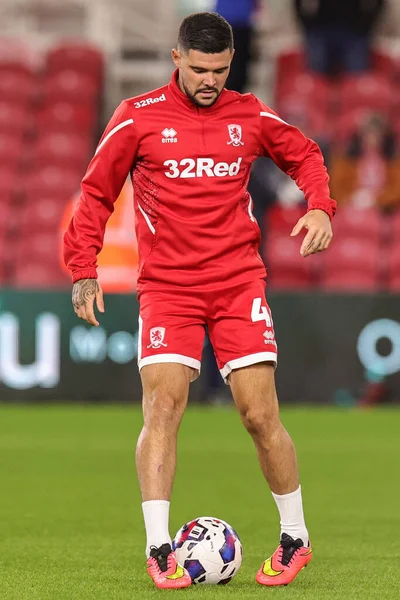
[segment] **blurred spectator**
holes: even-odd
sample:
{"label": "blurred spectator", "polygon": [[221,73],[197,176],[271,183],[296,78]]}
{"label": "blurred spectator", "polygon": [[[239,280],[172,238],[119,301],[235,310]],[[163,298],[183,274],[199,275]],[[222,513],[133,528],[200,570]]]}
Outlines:
{"label": "blurred spectator", "polygon": [[217,0],[215,10],[231,24],[233,31],[234,39],[235,53],[230,72],[226,85],[227,89],[235,90],[241,93],[245,92],[248,81],[249,69],[251,59],[251,48],[254,29],[253,26],[253,17],[258,4],[258,0],[242,0],[238,1],[228,0]]}
{"label": "blurred spectator", "polygon": [[330,185],[333,197],[341,204],[350,204],[358,208],[367,208],[378,206],[384,209],[389,209],[400,204],[400,160],[398,156],[394,134],[381,117],[376,114],[368,117],[360,130],[351,140],[346,150],[332,155],[330,171],[331,181]]}
{"label": "blurred spectator", "polygon": [[309,68],[319,73],[326,74],[331,74],[342,71],[354,73],[364,71],[369,68],[370,50],[370,43],[373,28],[385,5],[385,0],[293,0],[297,16],[303,27],[305,36],[307,60]]}

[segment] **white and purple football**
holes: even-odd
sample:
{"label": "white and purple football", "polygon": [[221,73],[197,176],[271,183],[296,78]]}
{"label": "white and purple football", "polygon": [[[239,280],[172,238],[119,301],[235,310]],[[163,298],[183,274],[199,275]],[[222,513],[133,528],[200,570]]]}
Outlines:
{"label": "white and purple football", "polygon": [[225,521],[211,517],[199,517],[183,525],[177,533],[172,544],[176,554],[178,562],[188,570],[194,584],[228,584],[237,573],[241,565],[243,552],[240,538],[234,529]]}

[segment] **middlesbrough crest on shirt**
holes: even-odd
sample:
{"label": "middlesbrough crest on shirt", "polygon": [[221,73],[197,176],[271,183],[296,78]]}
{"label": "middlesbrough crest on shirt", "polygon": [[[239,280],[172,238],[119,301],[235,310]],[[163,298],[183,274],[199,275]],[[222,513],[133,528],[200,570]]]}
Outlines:
{"label": "middlesbrough crest on shirt", "polygon": [[150,344],[146,347],[149,348],[153,348],[157,349],[161,347],[165,347],[168,345],[167,344],[163,342],[165,335],[165,331],[167,330],[163,327],[155,327],[150,329]]}
{"label": "middlesbrough crest on shirt", "polygon": [[233,144],[232,145],[236,147],[240,146],[245,144],[241,141],[242,135],[242,127],[239,125],[235,124],[231,124],[229,125],[228,126],[228,130],[230,139],[231,140],[226,143],[229,145]]}

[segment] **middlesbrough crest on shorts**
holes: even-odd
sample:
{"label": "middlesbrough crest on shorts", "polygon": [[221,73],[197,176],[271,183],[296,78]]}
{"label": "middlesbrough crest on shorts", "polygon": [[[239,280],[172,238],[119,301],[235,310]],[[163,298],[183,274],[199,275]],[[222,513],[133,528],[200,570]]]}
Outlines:
{"label": "middlesbrough crest on shorts", "polygon": [[165,331],[167,330],[163,327],[153,327],[155,328],[151,328],[149,333],[150,335],[150,344],[146,347],[149,348],[153,348],[157,349],[161,347],[165,347],[168,345],[167,344],[163,342],[165,335]]}
{"label": "middlesbrough crest on shorts", "polygon": [[240,146],[245,144],[241,141],[242,135],[242,127],[239,125],[235,124],[231,124],[227,126],[228,128],[229,135],[230,139],[231,140],[226,143],[229,145],[233,144],[232,145],[236,147]]}

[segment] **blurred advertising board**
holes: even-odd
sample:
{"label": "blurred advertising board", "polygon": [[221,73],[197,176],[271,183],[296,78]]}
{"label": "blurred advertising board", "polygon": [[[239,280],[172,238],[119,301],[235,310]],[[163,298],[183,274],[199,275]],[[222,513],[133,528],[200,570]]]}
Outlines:
{"label": "blurred advertising board", "polygon": [[[101,326],[94,329],[78,319],[72,309],[70,292],[37,292],[0,290],[0,401],[18,401],[140,401],[141,393],[137,365],[138,304],[134,294],[106,294],[106,313],[100,316]],[[334,403],[349,404],[363,394],[368,382],[385,382],[389,401],[400,402],[400,330],[399,297],[387,295],[361,295],[285,294],[271,293],[269,299],[273,314],[279,350],[279,365],[277,371],[277,384],[280,401],[294,403]],[[206,390],[201,380],[192,386],[191,399],[201,400]]]}

